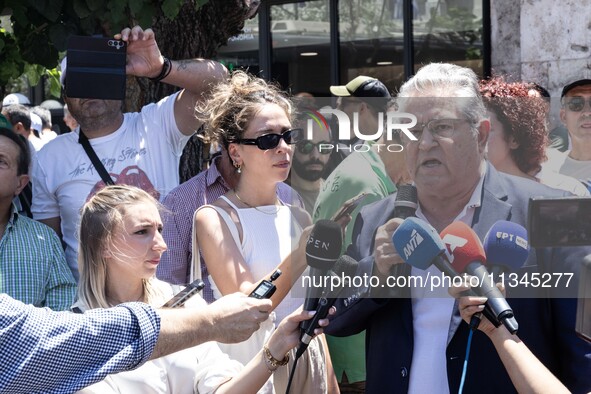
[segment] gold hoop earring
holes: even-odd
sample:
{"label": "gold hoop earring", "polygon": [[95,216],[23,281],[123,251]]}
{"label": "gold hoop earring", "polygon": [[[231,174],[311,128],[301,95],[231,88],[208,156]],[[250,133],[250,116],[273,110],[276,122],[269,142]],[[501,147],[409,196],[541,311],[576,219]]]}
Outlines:
{"label": "gold hoop earring", "polygon": [[241,174],[242,170],[242,166],[238,164],[235,161],[233,164],[235,168],[237,173],[240,174]]}

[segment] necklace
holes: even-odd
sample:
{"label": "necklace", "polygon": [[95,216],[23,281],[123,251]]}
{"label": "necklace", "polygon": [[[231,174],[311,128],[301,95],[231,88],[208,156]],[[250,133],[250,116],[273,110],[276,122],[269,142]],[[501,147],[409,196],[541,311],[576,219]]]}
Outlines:
{"label": "necklace", "polygon": [[[243,200],[242,199],[238,194],[235,189],[233,191],[238,200],[243,204],[250,208],[252,208],[262,213],[269,215],[274,215],[278,213],[280,208],[280,206],[276,204],[273,205],[277,208],[274,212],[268,212],[257,207],[249,204]],[[277,199],[276,197],[276,201],[277,203]]]}

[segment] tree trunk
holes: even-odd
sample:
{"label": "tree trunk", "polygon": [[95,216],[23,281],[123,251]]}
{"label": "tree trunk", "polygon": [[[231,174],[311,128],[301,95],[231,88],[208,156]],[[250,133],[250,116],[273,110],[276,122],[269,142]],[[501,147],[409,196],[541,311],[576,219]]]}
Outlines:
{"label": "tree trunk", "polygon": [[[246,19],[253,16],[260,2],[256,0],[210,0],[196,11],[194,0],[188,0],[182,7],[177,17],[173,20],[169,20],[162,15],[156,16],[152,28],[155,32],[157,42],[163,55],[174,60],[197,58],[211,58],[215,56],[219,47],[226,44],[229,38],[238,34],[242,31]],[[145,103],[155,102],[177,90],[176,87],[162,83],[154,83],[145,78],[129,78],[127,85],[126,111],[138,111]],[[208,157],[208,152],[204,150],[204,145],[196,133],[190,140],[183,152],[179,169],[181,183],[199,173],[203,168],[203,159]]]}

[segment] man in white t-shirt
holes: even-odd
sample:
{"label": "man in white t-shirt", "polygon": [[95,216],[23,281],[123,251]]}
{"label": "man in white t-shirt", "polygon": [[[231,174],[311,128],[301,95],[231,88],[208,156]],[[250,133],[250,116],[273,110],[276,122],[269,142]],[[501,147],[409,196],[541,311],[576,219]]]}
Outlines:
{"label": "man in white t-shirt", "polygon": [[549,159],[544,167],[575,178],[581,181],[590,192],[591,190],[591,79],[581,79],[567,85],[563,88],[561,96],[561,105],[560,118],[568,130],[571,141],[571,149],[563,153],[554,152],[548,155]]}
{"label": "man in white t-shirt", "polygon": [[33,161],[33,212],[34,218],[52,227],[61,237],[66,246],[66,257],[74,275],[78,278],[77,257],[77,229],[80,209],[88,198],[105,184],[79,141],[81,128],[114,183],[124,183],[140,187],[160,199],[179,184],[178,164],[184,147],[189,138],[200,126],[194,112],[197,101],[202,99],[212,85],[226,77],[227,71],[222,65],[214,61],[198,59],[178,61],[170,61],[162,56],[156,42],[153,30],[137,27],[124,29],[114,38],[127,42],[127,55],[126,74],[141,77],[146,77],[184,88],[156,103],[146,105],[137,113],[123,113],[121,100],[83,99],[63,96],[68,108],[80,126],[71,133],[64,134],[49,142]]}

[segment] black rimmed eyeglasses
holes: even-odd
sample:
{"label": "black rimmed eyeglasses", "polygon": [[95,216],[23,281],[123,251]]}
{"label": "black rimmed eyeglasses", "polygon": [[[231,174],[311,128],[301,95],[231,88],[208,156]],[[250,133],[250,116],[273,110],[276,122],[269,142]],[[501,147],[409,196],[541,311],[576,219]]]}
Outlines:
{"label": "black rimmed eyeglasses", "polygon": [[265,134],[253,139],[248,139],[244,138],[235,140],[229,142],[245,145],[256,145],[259,149],[263,150],[267,150],[276,148],[279,144],[282,138],[287,144],[295,144],[303,139],[303,129],[299,128],[295,128],[293,129],[287,130],[279,134],[273,133]]}
{"label": "black rimmed eyeglasses", "polygon": [[433,119],[425,123],[419,124],[408,130],[420,141],[423,131],[426,129],[431,133],[434,138],[449,138],[453,137],[455,131],[459,123],[468,122],[470,121],[466,119]]}

